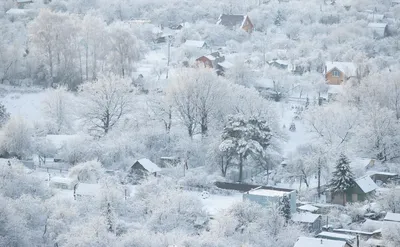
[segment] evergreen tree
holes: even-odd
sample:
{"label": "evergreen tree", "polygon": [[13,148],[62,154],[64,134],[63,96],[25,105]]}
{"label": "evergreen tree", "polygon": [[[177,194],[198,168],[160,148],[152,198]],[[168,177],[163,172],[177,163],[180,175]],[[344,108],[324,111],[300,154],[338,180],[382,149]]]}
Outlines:
{"label": "evergreen tree", "polygon": [[239,170],[239,182],[242,182],[243,176],[243,163],[250,155],[256,158],[265,157],[265,150],[269,147],[272,136],[270,128],[265,120],[259,119],[253,117],[248,119],[240,115],[239,115],[229,117],[228,121],[225,126],[222,136],[222,142],[219,146],[220,151],[227,155],[234,157],[238,160]]}
{"label": "evergreen tree", "polygon": [[1,127],[9,120],[10,116],[10,115],[7,111],[4,105],[0,103],[0,127]]}
{"label": "evergreen tree", "polygon": [[281,208],[282,214],[286,220],[287,223],[290,220],[291,216],[290,201],[288,196],[284,196],[283,198],[282,196],[282,199],[280,203],[281,203]]}
{"label": "evergreen tree", "polygon": [[333,173],[333,175],[330,186],[333,193],[343,193],[343,204],[345,204],[345,201],[346,191],[353,186],[354,182],[354,176],[350,168],[350,162],[347,157],[343,154],[341,154],[336,164],[335,170]]}

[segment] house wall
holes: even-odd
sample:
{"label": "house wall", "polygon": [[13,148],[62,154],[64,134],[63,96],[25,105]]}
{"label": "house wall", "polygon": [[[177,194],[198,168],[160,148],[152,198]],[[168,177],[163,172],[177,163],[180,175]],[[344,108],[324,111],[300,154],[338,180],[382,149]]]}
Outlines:
{"label": "house wall", "polygon": [[242,29],[249,33],[251,33],[252,32],[254,27],[249,18],[247,17],[243,25],[242,24]]}
{"label": "house wall", "polygon": [[200,65],[202,66],[210,68],[213,68],[213,64],[212,61],[211,61],[207,58],[203,56],[203,57],[198,58],[196,61],[199,67]]}
{"label": "house wall", "polygon": [[[282,197],[276,196],[266,196],[256,195],[244,193],[243,195],[243,199],[244,201],[247,200],[258,203],[259,204],[264,206],[268,206],[272,204],[277,203],[279,204],[282,199]],[[290,201],[290,205],[291,213],[296,213],[296,192],[294,191],[289,193]]]}
{"label": "house wall", "polygon": [[326,75],[325,75],[327,83],[331,85],[339,85],[343,83],[345,79],[345,74],[342,72],[340,72],[340,76],[338,77],[334,77],[333,75],[333,71],[329,71],[331,72],[326,73]]}

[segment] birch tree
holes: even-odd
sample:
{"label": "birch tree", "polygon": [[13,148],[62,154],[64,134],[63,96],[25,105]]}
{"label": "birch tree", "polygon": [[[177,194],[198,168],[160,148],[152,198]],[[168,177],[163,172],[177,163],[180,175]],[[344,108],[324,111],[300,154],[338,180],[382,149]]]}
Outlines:
{"label": "birch tree", "polygon": [[99,77],[97,81],[87,82],[81,86],[82,105],[80,113],[80,116],[89,129],[95,133],[103,135],[107,134],[121,119],[132,111],[132,100],[134,93],[134,88],[129,80],[112,74],[106,76],[104,75]]}

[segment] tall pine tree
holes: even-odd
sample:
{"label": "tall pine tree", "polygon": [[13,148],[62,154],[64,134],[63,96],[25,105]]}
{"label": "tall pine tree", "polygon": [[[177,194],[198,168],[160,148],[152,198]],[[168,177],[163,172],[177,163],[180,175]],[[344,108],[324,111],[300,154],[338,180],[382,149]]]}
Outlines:
{"label": "tall pine tree", "polygon": [[343,205],[345,205],[346,191],[353,186],[354,182],[354,175],[351,170],[350,167],[350,162],[347,157],[343,154],[341,154],[336,164],[335,171],[333,172],[333,176],[330,185],[331,189],[333,193],[342,193],[343,195]]}
{"label": "tall pine tree", "polygon": [[291,214],[290,201],[288,196],[283,196],[281,201],[280,204],[280,208],[284,217],[286,221],[286,223],[290,220],[291,216]]}

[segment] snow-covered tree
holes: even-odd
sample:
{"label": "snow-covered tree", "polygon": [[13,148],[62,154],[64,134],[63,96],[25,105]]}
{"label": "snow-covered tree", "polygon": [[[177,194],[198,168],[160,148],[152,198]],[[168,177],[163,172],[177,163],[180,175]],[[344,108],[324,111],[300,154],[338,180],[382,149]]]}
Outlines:
{"label": "snow-covered tree", "polygon": [[341,154],[336,164],[335,170],[332,175],[332,179],[330,185],[330,187],[333,193],[342,193],[343,195],[343,205],[345,205],[346,191],[354,185],[354,176],[350,168],[350,162],[345,154]]}
{"label": "snow-covered tree", "polygon": [[96,135],[106,135],[121,119],[132,111],[132,103],[134,92],[135,91],[131,83],[128,79],[113,75],[101,75],[97,81],[87,82],[81,86],[81,90],[80,94],[83,100],[81,109],[80,116],[91,132],[92,132]]}
{"label": "snow-covered tree", "polygon": [[43,111],[49,122],[48,126],[52,126],[51,133],[54,134],[64,134],[69,132],[72,128],[72,113],[74,107],[72,97],[67,91],[65,87],[61,87],[56,89],[49,89],[47,90],[45,98],[42,103],[43,107]]}
{"label": "snow-covered tree", "polygon": [[85,182],[90,183],[96,183],[100,180],[99,179],[103,177],[105,173],[104,168],[103,168],[101,163],[93,160],[94,161],[90,161],[78,164],[73,167],[69,170],[69,177],[70,177],[77,180],[77,181],[85,183]]}
{"label": "snow-covered tree", "polygon": [[0,127],[1,127],[10,119],[10,115],[7,111],[7,110],[4,105],[0,103]]}
{"label": "snow-covered tree", "polygon": [[32,136],[32,130],[28,123],[22,118],[14,116],[7,122],[3,128],[3,135],[1,138],[1,146],[4,151],[6,155],[14,156],[20,159],[29,157],[32,153],[33,149]]}
{"label": "snow-covered tree", "polygon": [[253,117],[247,118],[240,115],[233,115],[235,116],[230,116],[224,128],[222,135],[222,142],[219,147],[220,151],[229,154],[234,154],[236,159],[238,160],[239,172],[239,182],[242,182],[244,161],[251,155],[256,156],[264,156],[269,145],[270,147],[272,135],[271,130],[266,121],[260,118]]}
{"label": "snow-covered tree", "polygon": [[291,216],[290,201],[288,197],[287,196],[283,196],[285,197],[282,197],[281,204],[280,206],[282,211],[282,215],[283,215],[287,223],[290,220]]}

